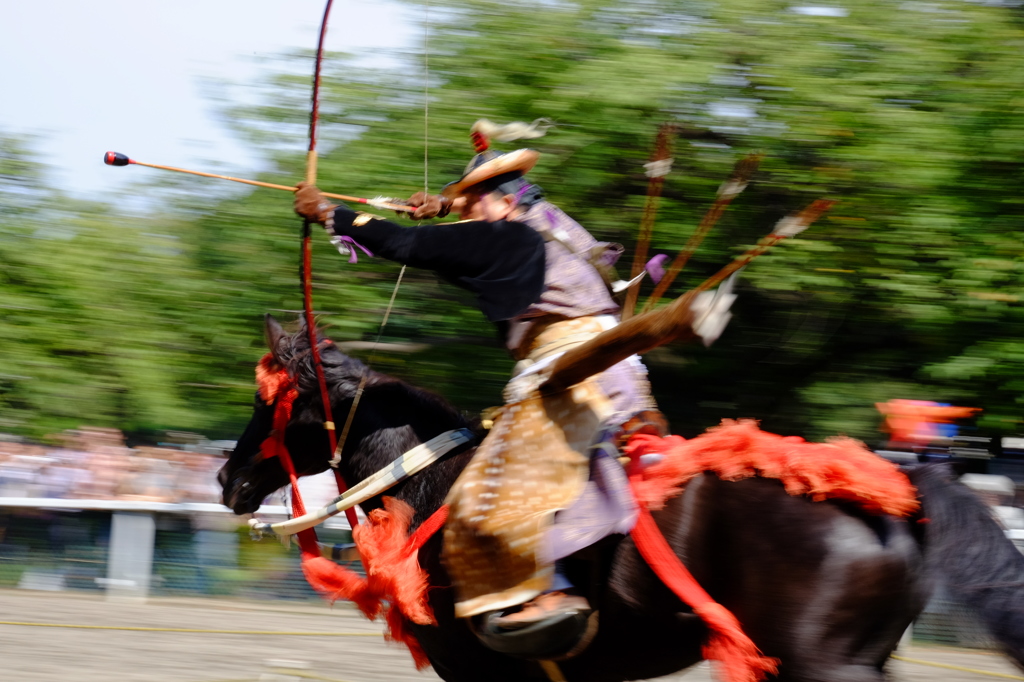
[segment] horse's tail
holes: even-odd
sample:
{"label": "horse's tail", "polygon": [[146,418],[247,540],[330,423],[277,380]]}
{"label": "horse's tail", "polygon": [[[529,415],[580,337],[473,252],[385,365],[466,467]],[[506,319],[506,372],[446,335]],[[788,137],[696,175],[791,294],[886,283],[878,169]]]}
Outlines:
{"label": "horse's tail", "polygon": [[908,475],[918,490],[922,506],[920,522],[924,524],[924,550],[929,573],[942,578],[955,595],[977,610],[992,635],[1019,664],[1024,668],[1024,556],[1007,537],[983,502],[968,488],[952,479],[947,468],[933,464],[914,468]]}

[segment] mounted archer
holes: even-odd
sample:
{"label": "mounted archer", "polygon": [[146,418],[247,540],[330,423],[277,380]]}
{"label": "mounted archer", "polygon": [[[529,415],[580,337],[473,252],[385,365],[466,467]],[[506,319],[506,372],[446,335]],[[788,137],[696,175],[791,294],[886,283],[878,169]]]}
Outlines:
{"label": "mounted archer", "polygon": [[[445,529],[445,562],[458,590],[455,615],[467,618],[487,614],[488,625],[500,631],[514,630],[571,613],[588,614],[590,606],[569,581],[563,560],[607,536],[629,532],[636,520],[636,509],[613,444],[625,425],[664,436],[667,426],[655,407],[643,364],[635,354],[565,390],[542,397],[538,391],[559,357],[618,324],[620,309],[612,294],[608,272],[623,251],[621,245],[600,242],[545,197],[543,191],[525,178],[540,155],[528,148],[505,154],[489,149],[489,138],[506,141],[543,135],[541,124],[500,127],[481,120],[471,129],[476,153],[460,179],[446,186],[439,197],[419,193],[410,199],[418,218],[442,216],[455,209],[463,222],[403,228],[375,216],[328,204],[314,186],[301,185],[296,197],[296,212],[325,226],[334,241],[416,267],[433,270],[447,280],[476,294],[481,311],[500,328],[509,351],[518,362],[505,392],[506,405],[447,499],[452,511]],[[721,332],[723,311],[694,330],[690,305],[677,309],[688,338],[703,337],[708,344]]]}

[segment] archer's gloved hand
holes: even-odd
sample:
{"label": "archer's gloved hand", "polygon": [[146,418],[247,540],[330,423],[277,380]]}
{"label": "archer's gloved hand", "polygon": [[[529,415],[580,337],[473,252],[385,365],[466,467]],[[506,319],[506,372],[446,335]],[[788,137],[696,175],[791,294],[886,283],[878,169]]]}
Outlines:
{"label": "archer's gloved hand", "polygon": [[416,211],[412,214],[412,218],[419,220],[437,217],[444,217],[448,215],[451,209],[451,203],[447,198],[437,195],[430,195],[425,192],[418,192],[410,197],[406,203],[410,206],[416,207]]}
{"label": "archer's gloved hand", "polygon": [[325,224],[330,216],[337,207],[326,200],[315,185],[304,182],[299,182],[295,193],[294,210],[301,217],[313,223]]}

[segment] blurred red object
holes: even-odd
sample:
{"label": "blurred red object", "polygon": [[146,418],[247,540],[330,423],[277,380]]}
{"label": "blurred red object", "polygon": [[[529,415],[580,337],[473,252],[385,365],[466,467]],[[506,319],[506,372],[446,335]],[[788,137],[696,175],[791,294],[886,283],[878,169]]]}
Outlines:
{"label": "blurred red object", "polygon": [[956,420],[969,417],[981,411],[981,408],[950,406],[944,406],[932,401],[895,399],[887,402],[875,404],[876,408],[886,417],[881,430],[888,432],[892,442],[925,445],[937,439],[940,435],[936,425],[952,423]]}

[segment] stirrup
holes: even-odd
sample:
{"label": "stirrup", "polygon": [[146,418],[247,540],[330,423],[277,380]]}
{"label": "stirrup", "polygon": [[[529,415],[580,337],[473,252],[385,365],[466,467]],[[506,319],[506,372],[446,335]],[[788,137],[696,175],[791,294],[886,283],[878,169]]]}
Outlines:
{"label": "stirrup", "polygon": [[502,610],[484,613],[469,620],[471,628],[483,645],[499,653],[530,660],[563,660],[578,655],[590,644],[598,630],[598,611],[576,611],[564,613],[517,630],[501,630],[492,621],[501,615]]}

